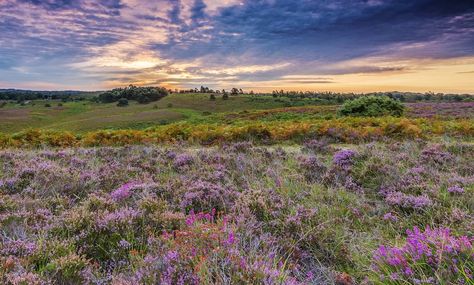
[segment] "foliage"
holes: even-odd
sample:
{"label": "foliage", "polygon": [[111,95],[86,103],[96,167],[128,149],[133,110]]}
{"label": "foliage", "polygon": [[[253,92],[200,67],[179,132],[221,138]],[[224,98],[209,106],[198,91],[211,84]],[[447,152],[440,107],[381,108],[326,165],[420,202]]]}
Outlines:
{"label": "foliage", "polygon": [[124,107],[129,105],[129,104],[128,100],[124,98],[120,98],[118,101],[117,106],[120,107]]}
{"label": "foliage", "polygon": [[142,103],[148,103],[152,102],[157,101],[168,95],[167,89],[160,87],[138,87],[131,85],[124,88],[118,88],[108,91],[101,93],[98,97],[98,101],[105,103],[117,102],[121,99],[133,100]]}
{"label": "foliage", "polygon": [[[0,152],[0,284],[105,284],[273,284],[356,284],[364,282],[401,284],[432,281],[441,284],[472,284],[472,196],[474,189],[474,149],[471,143],[444,141],[436,143],[418,139],[343,145],[312,140],[303,145],[257,146],[252,142],[227,143],[219,147],[207,148],[175,144],[171,147],[155,146],[44,148],[34,150],[8,149]],[[411,198],[395,202],[387,197],[397,192],[404,197],[426,197],[431,203],[411,203]],[[45,138],[43,133],[32,131],[17,138],[41,143]],[[115,133],[104,132],[97,138],[101,143],[114,140]],[[117,140],[128,140],[124,132]],[[430,228],[421,232],[413,227]],[[404,231],[409,230],[405,243]],[[187,137],[186,130],[180,136]]]}
{"label": "foliage", "polygon": [[354,143],[372,141],[382,141],[388,138],[395,139],[435,138],[441,136],[472,138],[474,134],[474,126],[472,119],[438,120],[412,119],[388,117],[369,118],[361,117],[348,117],[332,119],[313,119],[296,122],[290,121],[238,121],[233,124],[219,123],[177,123],[167,124],[143,130],[100,130],[79,135],[70,132],[30,129],[11,135],[3,134],[0,138],[0,147],[27,147],[58,146],[62,147],[79,145],[86,146],[119,146],[137,144],[160,143],[172,143],[178,141],[184,141],[206,145],[251,140],[262,143],[277,142],[301,142],[316,136],[330,141]]}
{"label": "foliage", "polygon": [[398,117],[402,116],[404,110],[404,106],[398,101],[388,98],[390,97],[376,96],[369,96],[367,97],[362,97],[349,101],[345,102],[339,110],[338,113],[343,116],[367,116],[371,117],[384,116],[393,116]]}
{"label": "foliage", "polygon": [[474,282],[473,272],[474,268],[474,248],[472,244],[474,240],[465,236],[457,237],[452,235],[448,228],[430,229],[428,226],[423,233],[415,226],[413,230],[407,230],[407,234],[406,243],[400,247],[394,247],[380,246],[374,255],[374,262],[373,266],[376,274],[375,279],[381,284],[470,284]]}

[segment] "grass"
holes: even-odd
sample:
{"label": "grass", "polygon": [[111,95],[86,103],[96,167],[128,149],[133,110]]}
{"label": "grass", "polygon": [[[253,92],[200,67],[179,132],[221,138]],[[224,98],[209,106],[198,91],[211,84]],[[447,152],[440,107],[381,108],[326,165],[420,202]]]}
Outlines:
{"label": "grass", "polygon": [[[75,102],[46,101],[40,100],[30,102],[24,106],[14,103],[9,103],[4,107],[0,109],[0,116],[3,122],[0,126],[0,132],[11,134],[30,128],[37,128],[53,130],[70,131],[81,133],[102,129],[143,129],[148,127],[180,121],[208,121],[212,119],[219,119],[212,115],[224,113],[267,109],[280,108],[293,104],[288,100],[276,100],[270,96],[255,98],[248,96],[230,96],[229,100],[223,100],[219,97],[214,101],[209,100],[209,94],[172,94],[157,102],[143,105],[132,101],[128,107],[117,107],[115,103],[105,104],[87,101]],[[48,103],[53,107],[44,107]],[[308,101],[303,104],[309,104],[313,101]],[[59,102],[63,106],[58,106]]]}
{"label": "grass", "polygon": [[[466,275],[474,269],[473,246],[451,253],[435,243],[429,243],[446,268],[425,266],[411,259],[412,251],[405,249],[406,263],[402,269],[382,260],[374,260],[374,253],[380,245],[402,247],[407,239],[406,231],[415,227],[448,228],[458,241],[462,236],[473,237],[474,187],[474,118],[457,116],[458,105],[432,103],[429,111],[414,108],[404,117],[337,117],[337,105],[318,105],[316,101],[244,96],[209,101],[208,94],[173,94],[158,102],[142,106],[132,101],[128,107],[90,102],[68,102],[58,107],[58,102],[38,101],[26,106],[10,103],[0,110],[0,227],[0,284],[17,284],[10,280],[24,280],[29,284],[40,284],[32,281],[62,284],[93,283],[98,280],[116,280],[125,284],[157,284],[168,278],[186,278],[185,285],[197,278],[203,284],[284,284],[409,284],[432,277],[440,284],[472,284],[472,278]],[[468,271],[451,271],[452,258],[457,258]],[[343,164],[337,161],[348,148],[354,154]],[[214,214],[214,208],[218,215],[207,220],[194,216]],[[453,186],[462,187],[462,193],[452,193],[448,189]],[[416,275],[405,274],[407,268],[414,270]]]}

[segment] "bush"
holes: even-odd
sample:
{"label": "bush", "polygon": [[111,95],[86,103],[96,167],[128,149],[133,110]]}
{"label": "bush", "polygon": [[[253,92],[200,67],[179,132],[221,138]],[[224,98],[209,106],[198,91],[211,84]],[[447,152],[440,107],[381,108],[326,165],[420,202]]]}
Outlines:
{"label": "bush", "polygon": [[118,100],[117,106],[120,107],[124,107],[129,105],[129,103],[127,99],[123,98],[122,98]]}
{"label": "bush", "polygon": [[51,104],[47,103],[43,106],[48,108],[51,107]]}
{"label": "bush", "polygon": [[210,94],[210,99],[211,101],[215,101],[216,99],[215,95],[214,94]]}
{"label": "bush", "polygon": [[386,116],[390,115],[391,116],[399,117],[403,115],[404,107],[402,103],[396,100],[383,96],[370,96],[354,99],[356,100],[346,101],[338,112],[341,116],[370,116],[368,117]]}
{"label": "bush", "polygon": [[226,93],[224,93],[222,98],[224,99],[222,100],[228,100],[229,99],[229,95]]}
{"label": "bush", "polygon": [[122,98],[129,100],[134,100],[140,103],[146,104],[152,102],[157,101],[168,95],[168,91],[164,88],[160,87],[138,87],[131,85],[125,88],[118,88],[111,90],[105,92],[99,95],[97,99],[103,103],[109,103],[116,102]]}

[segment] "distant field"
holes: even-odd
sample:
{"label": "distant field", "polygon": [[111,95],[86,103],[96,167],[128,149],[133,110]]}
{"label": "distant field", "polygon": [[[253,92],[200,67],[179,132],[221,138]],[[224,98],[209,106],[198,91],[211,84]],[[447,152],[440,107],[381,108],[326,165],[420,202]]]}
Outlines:
{"label": "distant field", "polygon": [[[147,104],[139,104],[131,101],[129,107],[117,107],[115,103],[105,104],[87,101],[75,102],[46,101],[40,100],[30,102],[24,106],[14,103],[9,103],[4,107],[0,109],[0,117],[2,121],[0,125],[0,132],[13,133],[29,128],[36,128],[72,131],[81,133],[101,129],[142,129],[153,126],[166,124],[182,120],[206,120],[209,116],[219,113],[236,112],[278,108],[296,104],[305,105],[315,104],[315,102],[308,99],[291,102],[287,99],[276,99],[270,96],[263,96],[256,98],[246,95],[231,97],[227,100],[218,99],[214,101],[209,100],[209,94],[172,94],[158,102]],[[51,107],[44,106],[49,103]]]}
{"label": "distant field", "polygon": [[[172,94],[158,102],[147,104],[141,104],[131,101],[129,107],[117,107],[115,103],[106,104],[87,101],[74,102],[48,101],[40,100],[28,102],[24,107],[12,102],[0,109],[0,132],[10,134],[33,128],[80,133],[108,129],[135,129],[139,130],[182,121],[193,124],[204,123],[234,124],[241,121],[302,121],[310,119],[331,119],[336,117],[337,105],[319,105],[318,101],[307,99],[274,98],[270,96],[262,96],[256,97],[248,95],[230,96],[229,100],[223,100],[219,97],[214,101],[209,100],[209,94],[191,94]],[[434,118],[443,119],[472,118],[474,114],[474,102],[445,103],[431,102],[427,103],[407,103],[406,117],[413,118]],[[45,103],[52,106],[45,108]]]}

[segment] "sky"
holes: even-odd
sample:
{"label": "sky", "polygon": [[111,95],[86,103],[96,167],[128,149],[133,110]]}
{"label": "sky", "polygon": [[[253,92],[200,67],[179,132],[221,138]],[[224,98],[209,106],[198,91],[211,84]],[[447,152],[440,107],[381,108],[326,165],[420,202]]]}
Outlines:
{"label": "sky", "polygon": [[183,89],[204,86],[216,89],[241,88],[248,91],[295,90],[348,92],[399,91],[461,93],[474,93],[474,1],[400,0],[354,0],[350,1],[308,0],[154,0],[0,0],[0,88],[13,88],[43,90],[101,90],[129,85],[158,86]]}

